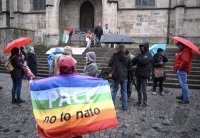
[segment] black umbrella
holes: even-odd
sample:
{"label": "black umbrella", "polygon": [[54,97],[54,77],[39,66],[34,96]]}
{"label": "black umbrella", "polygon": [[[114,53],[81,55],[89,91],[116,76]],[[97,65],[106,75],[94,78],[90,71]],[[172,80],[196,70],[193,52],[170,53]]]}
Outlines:
{"label": "black umbrella", "polygon": [[107,34],[101,41],[101,43],[112,44],[130,44],[134,43],[132,38],[130,36],[122,34]]}

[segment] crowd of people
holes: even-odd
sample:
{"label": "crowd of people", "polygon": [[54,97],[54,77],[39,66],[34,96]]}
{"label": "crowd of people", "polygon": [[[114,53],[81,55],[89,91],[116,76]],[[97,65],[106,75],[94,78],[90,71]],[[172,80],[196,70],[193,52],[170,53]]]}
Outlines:
{"label": "crowd of people", "polygon": [[[132,91],[133,91],[132,86],[134,85],[136,89],[137,93],[137,105],[143,108],[147,108],[147,84],[151,77],[153,83],[152,88],[152,93],[153,95],[157,94],[156,86],[159,85],[159,94],[163,96],[165,95],[163,88],[163,83],[166,78],[165,71],[165,63],[169,61],[164,54],[164,50],[161,48],[157,49],[157,53],[153,57],[149,51],[149,43],[143,43],[139,45],[140,53],[136,55],[131,54],[125,47],[124,45],[119,45],[116,49],[117,51],[112,56],[108,64],[111,69],[112,79],[111,91],[113,102],[115,103],[119,85],[121,86],[121,92],[122,110],[127,110],[131,95]],[[10,72],[12,80],[13,86],[11,91],[12,97],[12,103],[22,103],[25,101],[20,98],[22,81],[23,79],[23,70],[22,65],[27,64],[31,70],[34,75],[37,76],[37,63],[35,53],[33,47],[28,47],[27,53],[23,46],[20,48],[13,48],[10,55],[9,59],[14,69]],[[191,70],[192,56],[192,50],[180,42],[176,44],[180,51],[175,55],[174,70],[177,74],[178,79],[180,85],[182,89],[182,94],[176,97],[179,101],[177,102],[187,104],[189,103],[189,89],[187,83],[187,76]],[[58,48],[48,56],[49,76],[58,75],[60,74],[59,60],[63,57],[72,57],[72,48],[69,46],[67,46],[62,49]],[[86,61],[84,69],[84,74],[94,77],[97,77],[98,73],[99,73],[98,68],[96,61],[96,55],[94,51],[88,51],[85,56]],[[72,58],[75,63],[77,63],[76,59]],[[1,86],[0,89],[4,89]]]}
{"label": "crowd of people", "polygon": [[[149,43],[143,43],[139,45],[140,53],[136,55],[131,54],[122,44],[117,47],[115,53],[111,57],[107,65],[111,68],[110,73],[113,81],[111,87],[111,91],[112,99],[115,106],[116,102],[116,97],[120,84],[121,100],[121,110],[125,112],[128,108],[131,97],[132,91],[133,93],[132,85],[134,85],[137,92],[137,100],[136,104],[138,105],[140,109],[144,109],[148,106],[147,88],[148,82],[151,77],[153,82],[152,89],[152,93],[153,95],[157,94],[156,87],[159,82],[159,93],[161,96],[165,96],[163,89],[163,83],[166,78],[165,73],[165,63],[169,61],[164,54],[164,50],[162,48],[158,48],[156,54],[152,56],[149,50]],[[37,63],[35,53],[33,47],[28,47],[27,52],[24,47],[19,48],[13,48],[10,55],[9,60],[14,68],[10,71],[13,87],[12,85],[11,94],[12,98],[11,103],[16,104],[24,103],[26,101],[21,98],[21,90],[23,78],[23,64],[27,64],[35,76],[37,76]],[[176,97],[179,100],[178,103],[185,104],[189,104],[189,89],[187,83],[187,75],[191,71],[192,55],[192,50],[180,42],[176,44],[180,51],[175,55],[174,67],[174,71],[178,74],[177,75],[182,91],[181,95]],[[62,51],[60,48],[58,48],[48,56],[49,73],[49,77],[58,75],[73,74],[71,75],[78,73],[76,69],[77,64],[77,60],[73,58],[72,49],[70,46],[65,46]],[[98,73],[98,67],[96,61],[96,55],[94,51],[90,51],[85,53],[85,59],[84,74],[93,77],[97,77]],[[78,136],[75,138],[82,138],[82,136]],[[0,89],[4,89],[1,86]]]}
{"label": "crowd of people", "polygon": [[[137,93],[137,105],[142,108],[147,108],[147,88],[148,82],[151,78],[153,83],[152,88],[152,93],[153,95],[157,94],[156,87],[159,86],[159,93],[161,96],[165,96],[163,89],[163,83],[166,78],[165,71],[165,63],[169,61],[164,54],[164,50],[162,48],[158,48],[156,54],[152,56],[149,50],[149,43],[143,43],[139,45],[140,53],[134,56],[126,49],[124,45],[119,45],[116,49],[117,51],[112,56],[108,64],[111,69],[112,79],[113,81],[111,87],[111,91],[112,97],[114,104],[116,101],[116,97],[118,90],[120,84],[121,88],[121,97],[122,105],[121,109],[125,111],[128,107],[128,103],[130,100],[131,94],[133,90],[132,87],[134,85],[136,89]],[[191,58],[188,56],[190,64],[183,60],[185,56],[182,50],[187,51],[191,53],[187,47],[182,44],[179,54],[177,54],[174,67],[174,71],[177,72],[179,81],[182,88],[182,94],[175,98],[180,99],[179,103],[189,103],[189,90],[187,85],[186,76],[189,73],[191,65]],[[66,46],[63,53],[57,51],[62,51],[58,49],[58,48],[53,52],[49,56],[48,60],[53,59],[53,61],[47,61],[55,64],[49,64],[49,74],[50,76],[59,74],[58,69],[58,64],[59,58],[65,55],[72,56],[72,50],[70,46]],[[97,77],[98,71],[98,67],[96,63],[96,55],[94,51],[90,51],[85,54],[86,62],[84,69],[84,74],[95,77]],[[189,67],[181,65],[186,63],[188,66]],[[54,73],[52,74],[51,72],[53,67]],[[181,57],[180,53],[182,53],[184,57]],[[179,44],[178,42],[177,46],[180,47]],[[50,58],[52,55],[54,58]],[[184,72],[181,74],[180,76],[180,72]]]}

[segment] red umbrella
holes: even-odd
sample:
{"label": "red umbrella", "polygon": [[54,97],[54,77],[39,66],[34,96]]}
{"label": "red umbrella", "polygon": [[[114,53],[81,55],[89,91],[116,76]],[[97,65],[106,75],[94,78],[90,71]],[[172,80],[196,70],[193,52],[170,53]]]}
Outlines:
{"label": "red umbrella", "polygon": [[191,49],[193,50],[191,51],[195,54],[200,55],[200,51],[198,47],[194,44],[188,40],[180,37],[172,37],[173,41],[177,42],[175,43],[179,42],[183,43],[185,45]]}
{"label": "red umbrella", "polygon": [[30,38],[26,37],[23,37],[16,39],[11,42],[8,44],[7,45],[4,49],[3,53],[6,54],[4,53],[9,53],[12,49],[12,48],[16,47],[19,48],[31,42],[33,40]]}

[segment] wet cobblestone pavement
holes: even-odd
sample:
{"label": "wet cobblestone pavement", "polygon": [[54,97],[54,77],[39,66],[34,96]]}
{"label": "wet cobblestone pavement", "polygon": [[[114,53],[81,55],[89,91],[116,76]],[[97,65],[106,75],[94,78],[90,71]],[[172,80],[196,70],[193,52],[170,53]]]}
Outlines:
{"label": "wet cobblestone pavement", "polygon": [[[120,96],[118,92],[118,98],[117,105],[116,109],[118,118],[118,128],[111,129],[86,135],[84,135],[84,138],[200,138],[200,90],[190,90],[190,104],[179,104],[175,98],[177,96],[180,94],[180,89],[164,88],[165,96],[156,95],[152,95],[151,89],[152,88],[148,87],[148,105],[146,109],[140,109],[136,104],[137,95],[135,89],[133,89],[133,94],[127,111],[120,110],[121,104],[119,98]],[[0,86],[3,86],[3,88],[0,92],[0,138],[38,138],[37,133],[36,135],[35,121],[32,110],[31,99],[30,94],[28,88],[28,81],[23,80],[23,86],[21,96],[22,99],[26,100],[26,102],[19,105],[15,104],[11,104],[11,79],[9,74],[4,74],[0,73]]]}

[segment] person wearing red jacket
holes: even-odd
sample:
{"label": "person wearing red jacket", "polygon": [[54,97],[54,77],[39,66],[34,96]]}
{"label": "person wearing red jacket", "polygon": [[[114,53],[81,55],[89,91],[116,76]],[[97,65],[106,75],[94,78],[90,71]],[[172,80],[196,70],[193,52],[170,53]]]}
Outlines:
{"label": "person wearing red jacket", "polygon": [[92,40],[92,35],[90,31],[88,31],[88,33],[86,35],[86,40],[87,44],[86,48],[90,48]]}
{"label": "person wearing red jacket", "polygon": [[188,104],[189,104],[189,90],[187,82],[187,76],[191,70],[192,60],[192,50],[183,44],[179,42],[176,45],[178,46],[179,50],[178,54],[177,52],[176,54],[174,62],[174,70],[177,74],[178,80],[180,85],[182,89],[182,95],[175,97],[180,100],[179,103]]}

